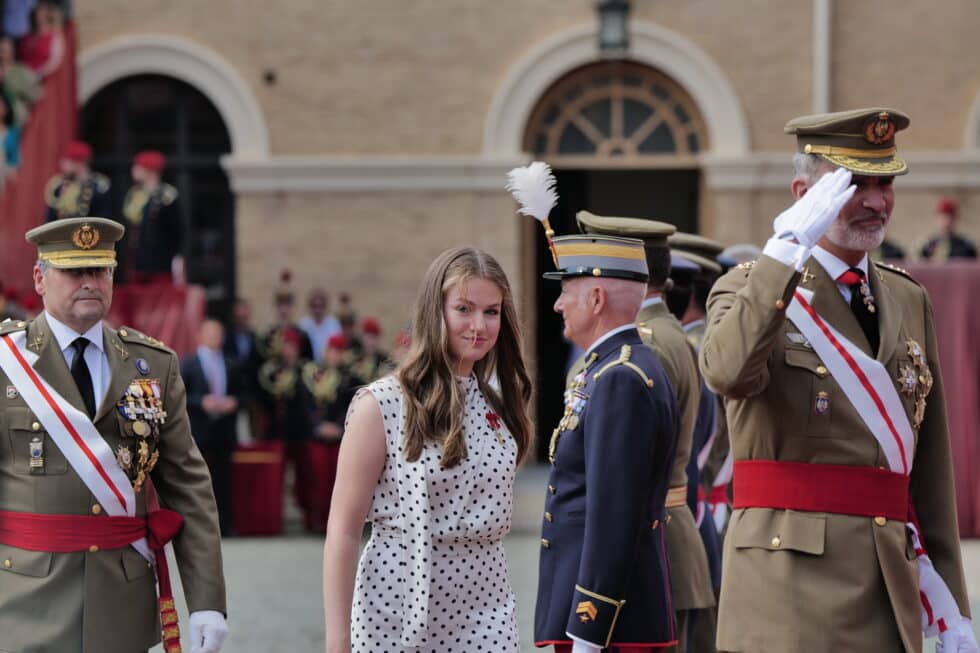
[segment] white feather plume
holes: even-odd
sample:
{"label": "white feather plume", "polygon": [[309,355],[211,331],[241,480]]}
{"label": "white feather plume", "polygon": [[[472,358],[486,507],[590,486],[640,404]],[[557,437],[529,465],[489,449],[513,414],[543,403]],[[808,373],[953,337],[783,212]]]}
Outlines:
{"label": "white feather plume", "polygon": [[558,196],[555,189],[556,180],[549,165],[543,162],[537,161],[526,166],[515,168],[507,174],[508,182],[506,189],[511,192],[520,205],[518,212],[541,221],[547,220],[552,209],[557,204]]}

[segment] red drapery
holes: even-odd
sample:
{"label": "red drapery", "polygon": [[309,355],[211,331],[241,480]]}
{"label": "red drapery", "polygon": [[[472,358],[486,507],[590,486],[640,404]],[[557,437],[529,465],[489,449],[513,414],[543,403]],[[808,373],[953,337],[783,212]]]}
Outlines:
{"label": "red drapery", "polygon": [[20,166],[8,180],[0,193],[0,278],[6,286],[13,287],[23,293],[32,292],[31,269],[37,252],[24,241],[24,232],[42,222],[44,209],[43,189],[48,179],[57,172],[59,159],[68,143],[77,136],[77,107],[75,39],[74,25],[69,23],[64,27],[65,55],[60,67],[43,81],[43,97],[33,108],[22,134],[20,146]]}
{"label": "red drapery", "polygon": [[955,262],[946,264],[905,264],[914,278],[928,290],[934,308],[941,367],[943,376],[952,446],[957,508],[961,537],[980,537],[980,439],[977,434],[980,423],[980,338],[976,336],[980,318],[980,305],[975,301],[980,291],[980,262]]}

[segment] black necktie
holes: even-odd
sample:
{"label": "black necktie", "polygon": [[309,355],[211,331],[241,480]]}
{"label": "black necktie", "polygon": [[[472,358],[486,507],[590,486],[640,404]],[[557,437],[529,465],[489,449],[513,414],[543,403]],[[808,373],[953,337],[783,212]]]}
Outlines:
{"label": "black necktie", "polygon": [[869,342],[873,354],[877,355],[879,344],[879,334],[877,316],[873,299],[870,294],[870,289],[866,281],[864,272],[859,268],[851,268],[837,279],[850,287],[851,293],[850,306]]}
{"label": "black necktie", "polygon": [[94,418],[96,410],[94,392],[91,374],[84,357],[84,352],[89,343],[88,339],[84,337],[80,337],[73,341],[71,345],[75,352],[71,367],[71,374],[81,395],[90,418]]}

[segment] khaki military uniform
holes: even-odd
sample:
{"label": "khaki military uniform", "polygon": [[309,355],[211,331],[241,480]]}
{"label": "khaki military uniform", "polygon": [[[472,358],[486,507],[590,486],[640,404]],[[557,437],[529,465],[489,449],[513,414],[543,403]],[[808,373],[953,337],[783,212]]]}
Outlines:
{"label": "khaki military uniform", "polygon": [[680,324],[662,301],[641,309],[636,321],[642,340],[651,347],[663,366],[676,396],[680,420],[677,448],[671,471],[670,486],[678,498],[674,501],[668,500],[667,547],[674,607],[678,612],[679,651],[686,650],[686,612],[715,605],[706,553],[691,511],[687,503],[687,479],[686,468],[691,457],[692,440],[700,397],[700,378],[697,368],[695,355]]}
{"label": "khaki military uniform", "polygon": [[[131,547],[75,553],[34,552],[0,544],[0,651],[40,653],[131,653],[149,648],[161,640],[155,575],[147,561]],[[132,427],[116,407],[135,380],[158,380],[167,417],[160,428],[158,444],[149,446],[159,454],[150,474],[161,504],[181,514],[185,523],[173,544],[189,611],[225,610],[225,593],[217,516],[207,468],[192,439],[185,407],[185,392],[176,355],[160,343],[127,328],[116,331],[104,325],[104,344],[111,374],[106,397],[98,409],[93,423],[113,452],[133,445]],[[23,400],[0,370],[0,384],[8,388],[0,404],[0,510],[27,513],[99,516],[105,513]],[[39,356],[33,369],[69,402],[84,412],[84,403],[43,314],[30,323],[5,322],[0,328],[0,335],[26,329],[27,347]],[[29,442],[39,436],[44,440],[44,468],[31,474]],[[146,488],[137,492],[136,517],[146,516]],[[139,472],[134,466],[129,472],[135,484]]]}
{"label": "khaki military uniform", "polygon": [[[905,522],[877,518],[750,507],[734,511],[725,541],[723,582],[720,600],[718,646],[725,651],[805,651],[812,653],[847,651],[922,651],[922,640],[916,555]],[[871,356],[871,346],[836,284],[813,257],[802,273],[765,255],[755,265],[741,264],[717,282],[708,301],[708,328],[700,354],[701,369],[710,388],[724,396],[735,461],[768,460],[886,468],[888,463],[881,448],[824,364],[783,313],[798,285],[813,291],[812,306],[824,321]],[[954,596],[963,615],[969,615],[959,547],[949,440],[932,309],[925,291],[909,277],[880,264],[870,264],[869,282],[877,307],[880,341],[877,358],[902,390],[904,370],[915,365],[911,342],[920,344],[935,383],[929,392],[919,383],[913,393],[899,393],[912,424],[918,399],[927,403],[918,429],[910,491],[930,557]]]}

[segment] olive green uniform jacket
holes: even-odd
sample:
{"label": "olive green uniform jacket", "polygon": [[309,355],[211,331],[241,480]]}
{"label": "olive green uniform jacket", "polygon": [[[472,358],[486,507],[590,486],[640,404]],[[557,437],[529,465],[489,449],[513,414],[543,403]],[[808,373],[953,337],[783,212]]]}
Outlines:
{"label": "olive green uniform jacket", "polygon": [[[718,630],[718,648],[727,651],[911,651],[923,650],[916,558],[905,522],[866,517],[753,508],[734,511],[726,537]],[[836,284],[814,258],[810,259],[803,274],[765,255],[756,263],[736,267],[717,282],[709,298],[707,331],[700,353],[700,367],[710,388],[725,396],[731,443],[736,461],[758,459],[887,468],[885,454],[833,377],[783,313],[798,285],[813,291],[812,307],[838,332],[871,355],[870,345]],[[899,389],[900,368],[914,364],[908,345],[913,340],[921,346],[934,379],[917,439],[909,489],[931,559],[967,617],[969,613],[960,556],[949,440],[932,309],[925,290],[904,274],[872,262],[868,275],[879,318],[880,346],[876,359],[885,366]],[[900,395],[912,424],[915,399],[924,388],[918,386],[915,396]]]}
{"label": "olive green uniform jacket", "polygon": [[[161,640],[155,574],[145,559],[131,547],[93,552],[67,553],[32,552],[0,544],[0,651],[11,653],[129,653],[148,649]],[[189,611],[225,609],[225,593],[217,516],[208,470],[191,436],[185,405],[185,392],[176,355],[160,343],[127,328],[116,331],[104,326],[104,345],[111,373],[107,394],[97,410],[94,425],[112,450],[134,439],[123,434],[128,420],[115,409],[132,381],[139,378],[159,380],[167,417],[159,432],[159,460],[150,474],[162,505],[181,514],[186,523],[172,542]],[[73,515],[105,515],[96,500],[44,430],[21,396],[9,390],[10,382],[0,370],[0,384],[9,389],[0,399],[0,510],[31,513]],[[69,402],[84,412],[84,404],[58,345],[42,315],[29,324],[10,322],[0,325],[0,335],[27,328],[27,346],[39,356],[33,369]],[[29,443],[37,435],[44,440],[44,467],[41,473],[31,473]],[[136,516],[146,514],[146,488],[137,494]],[[137,369],[137,360],[142,360],[150,372],[143,376]]]}
{"label": "olive green uniform jacket", "polygon": [[695,354],[681,326],[662,301],[642,308],[637,318],[637,325],[641,338],[652,349],[663,366],[672,385],[677,402],[680,421],[676,452],[671,473],[670,488],[684,488],[684,505],[668,508],[668,523],[666,527],[668,559],[674,606],[677,611],[705,608],[715,605],[715,601],[705,549],[687,501],[687,480],[686,469],[691,455],[692,441],[700,397],[700,381]]}

